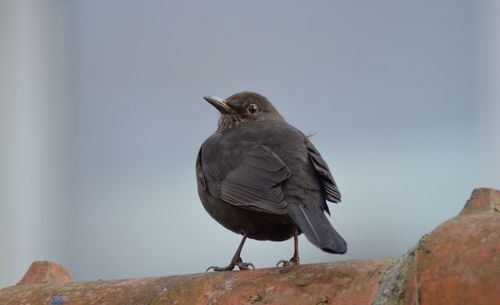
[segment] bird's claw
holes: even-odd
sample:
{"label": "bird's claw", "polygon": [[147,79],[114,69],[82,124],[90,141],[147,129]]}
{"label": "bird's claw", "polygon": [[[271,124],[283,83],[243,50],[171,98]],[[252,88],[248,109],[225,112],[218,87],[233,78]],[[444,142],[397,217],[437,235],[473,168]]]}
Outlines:
{"label": "bird's claw", "polygon": [[248,263],[240,261],[235,261],[237,262],[232,262],[232,263],[225,267],[211,266],[206,269],[206,272],[210,272],[208,271],[212,270],[216,272],[221,271],[232,271],[236,266],[240,269],[238,270],[244,270],[255,269],[254,265],[252,263]]}
{"label": "bird's claw", "polygon": [[288,266],[292,264],[287,260],[281,260],[277,262],[276,267],[280,267],[280,266],[282,263],[282,267]]}
{"label": "bird's claw", "polygon": [[255,271],[255,268],[253,264],[251,263],[240,262],[235,265],[238,266],[239,270],[245,270],[254,269]]}
{"label": "bird's claw", "polygon": [[300,263],[299,259],[298,257],[294,257],[289,260],[280,260],[276,265],[276,267],[283,267],[295,265],[299,265]]}

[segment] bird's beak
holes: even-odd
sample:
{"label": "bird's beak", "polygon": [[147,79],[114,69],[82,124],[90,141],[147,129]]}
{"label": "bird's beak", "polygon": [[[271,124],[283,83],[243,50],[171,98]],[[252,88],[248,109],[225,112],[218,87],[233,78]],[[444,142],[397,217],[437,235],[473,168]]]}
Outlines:
{"label": "bird's beak", "polygon": [[226,102],[226,101],[220,98],[212,96],[205,96],[204,99],[217,109],[221,114],[227,114],[233,112],[233,110]]}

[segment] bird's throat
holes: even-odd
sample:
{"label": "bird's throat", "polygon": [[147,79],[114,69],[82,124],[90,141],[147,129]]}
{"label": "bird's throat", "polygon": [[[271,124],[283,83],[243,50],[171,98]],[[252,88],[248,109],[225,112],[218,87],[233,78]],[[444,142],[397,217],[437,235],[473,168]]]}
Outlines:
{"label": "bird's throat", "polygon": [[242,124],[242,122],[238,116],[230,114],[222,114],[219,119],[217,132],[222,133],[227,130],[238,126]]}

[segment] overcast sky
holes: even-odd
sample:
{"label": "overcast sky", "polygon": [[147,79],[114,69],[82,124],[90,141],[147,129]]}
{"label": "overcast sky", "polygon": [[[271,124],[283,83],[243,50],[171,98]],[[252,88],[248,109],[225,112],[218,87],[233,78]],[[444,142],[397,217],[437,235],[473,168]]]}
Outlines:
{"label": "overcast sky", "polygon": [[[75,280],[110,279],[203,272],[209,265],[227,265],[241,238],[220,226],[203,209],[197,195],[194,163],[199,146],[215,129],[218,113],[201,98],[206,95],[225,97],[243,90],[256,91],[268,97],[289,123],[307,133],[314,133],[312,140],[330,166],[342,194],[343,203],[331,206],[333,224],[348,242],[348,254],[341,256],[330,255],[312,246],[304,237],[300,237],[301,262],[308,263],[401,255],[440,223],[458,213],[476,186],[500,187],[500,177],[488,169],[500,159],[484,152],[492,149],[490,137],[499,136],[484,120],[494,121],[480,82],[485,73],[481,51],[484,23],[478,21],[485,8],[470,1],[251,1],[105,1],[89,0],[54,4],[57,19],[65,30],[56,39],[61,57],[52,58],[59,68],[59,84],[64,87],[61,103],[43,111],[59,117],[57,128],[60,158],[52,161],[62,173],[59,177],[62,184],[51,187],[63,204],[54,212],[64,224],[57,241],[47,238],[47,243],[58,243],[58,247],[26,248],[20,266],[27,266],[34,259],[54,260],[66,266]],[[292,257],[293,241],[279,243],[248,241],[241,256],[259,268],[274,266],[277,261]],[[13,284],[20,276],[17,268],[0,285]],[[16,237],[22,240],[31,234],[28,230]]]}

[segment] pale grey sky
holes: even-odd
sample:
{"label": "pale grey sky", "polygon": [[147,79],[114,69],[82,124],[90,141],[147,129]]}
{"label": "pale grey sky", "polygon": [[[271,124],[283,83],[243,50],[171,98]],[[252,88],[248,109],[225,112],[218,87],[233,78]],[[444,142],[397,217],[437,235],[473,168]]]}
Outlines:
{"label": "pale grey sky", "polygon": [[[46,124],[61,157],[45,156],[60,173],[52,174],[50,168],[39,168],[37,174],[51,173],[50,196],[53,192],[60,202],[44,210],[52,222],[31,224],[44,241],[43,247],[16,247],[24,255],[5,257],[17,260],[0,286],[13,284],[33,259],[50,259],[65,265],[76,280],[110,279],[203,272],[207,266],[227,264],[241,238],[223,228],[204,211],[197,196],[194,164],[199,145],[214,131],[218,113],[201,98],[206,95],[225,97],[241,90],[254,90],[268,97],[289,122],[306,133],[316,133],[312,139],[332,169],[344,201],[331,207],[335,226],[348,242],[348,254],[336,257],[316,249],[301,236],[300,245],[302,263],[401,255],[440,222],[457,214],[475,186],[500,186],[500,176],[489,169],[500,160],[496,155],[483,153],[497,149],[495,122],[487,86],[480,80],[492,78],[488,65],[495,55],[484,56],[485,30],[492,26],[483,20],[490,4],[467,1],[290,1],[91,1],[48,2],[55,11],[39,8],[40,15],[51,17],[42,23],[63,30],[46,42],[47,48],[57,48],[58,55],[48,58],[57,65],[41,68],[56,75],[60,103],[42,108],[43,118],[58,118]],[[292,256],[292,241],[279,243],[248,241],[241,256],[261,269]],[[5,243],[36,239],[29,229],[21,233],[0,235]],[[2,199],[2,208],[13,212],[13,195]],[[8,180],[19,171],[14,165],[3,178]],[[13,131],[6,133],[11,142],[23,135]],[[31,212],[30,204],[25,210],[10,214],[20,217]],[[25,109],[19,107],[21,115],[16,124],[23,126]],[[48,144],[42,151],[55,151]],[[45,79],[42,73],[35,85]]]}

